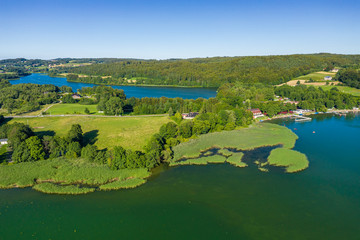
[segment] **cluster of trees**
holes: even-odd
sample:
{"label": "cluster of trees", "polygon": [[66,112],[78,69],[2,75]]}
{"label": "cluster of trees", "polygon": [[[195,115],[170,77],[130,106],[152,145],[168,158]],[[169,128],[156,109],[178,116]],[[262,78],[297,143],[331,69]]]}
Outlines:
{"label": "cluster of trees", "polygon": [[12,85],[6,80],[0,80],[0,107],[6,109],[10,113],[16,110],[17,113],[20,113],[34,111],[40,109],[40,105],[50,104],[58,101],[59,97],[59,92],[70,90],[66,87],[59,88],[53,85],[48,84],[44,85],[32,84],[22,84]]}
{"label": "cluster of trees", "polygon": [[304,109],[308,109],[323,112],[330,108],[345,109],[351,109],[360,105],[360,98],[352,95],[341,92],[335,87],[328,91],[324,91],[321,87],[317,88],[312,86],[300,85],[293,87],[286,85],[275,88],[275,94],[282,97],[286,97],[290,99],[295,101],[299,101],[298,107]]}
{"label": "cluster of trees", "polygon": [[360,89],[360,74],[359,70],[351,69],[346,69],[339,71],[336,76],[336,80],[337,80],[351,87],[353,87],[359,89]]}
{"label": "cluster of trees", "polygon": [[153,159],[155,163],[170,159],[173,155],[172,148],[187,139],[211,132],[227,130],[233,130],[238,126],[246,126],[252,123],[252,113],[244,109],[236,109],[232,110],[222,110],[217,113],[202,113],[192,120],[183,120],[180,113],[176,113],[172,118],[174,121],[163,125],[160,129],[159,133],[153,135],[145,148],[146,154]]}
{"label": "cluster of trees", "polygon": [[8,138],[9,147],[11,147],[13,151],[12,156],[13,163],[28,162],[63,157],[71,158],[72,159],[80,157],[94,163],[107,165],[113,169],[132,168],[153,168],[160,160],[159,156],[153,154],[152,148],[145,152],[131,150],[120,147],[116,147],[112,150],[98,150],[95,145],[85,143],[83,132],[81,127],[78,123],[73,125],[66,136],[64,137],[46,135],[41,137],[35,135],[31,128],[29,126],[22,123],[15,123],[11,124],[3,124],[0,128],[0,138]]}
{"label": "cluster of trees", "polygon": [[[360,56],[356,55],[313,54],[311,55],[266,56],[242,57],[222,57],[208,58],[186,59],[174,59],[157,61],[155,60],[122,60],[117,62],[102,64],[95,64],[74,68],[64,69],[64,71],[75,74],[70,76],[70,80],[74,81],[107,84],[147,84],[214,87],[218,87],[225,83],[237,82],[238,81],[246,83],[255,83],[259,82],[269,84],[276,84],[285,82],[295,77],[310,73],[317,70],[321,70],[330,65],[342,66],[352,64],[360,60]],[[79,74],[92,77],[78,77]],[[108,78],[100,78],[105,75]],[[136,81],[127,81],[129,80],[136,79]]]}
{"label": "cluster of trees", "polygon": [[[86,157],[87,147],[83,148],[84,143],[82,130],[80,125],[76,124],[72,126],[66,137],[51,136],[47,135],[40,137],[36,136],[30,127],[22,123],[15,123],[13,124],[5,124],[1,126],[1,137],[7,137],[9,145],[13,149],[12,159],[15,163],[35,161],[64,156],[70,158],[76,158],[82,155],[83,152]],[[106,162],[106,159],[102,158],[102,154],[96,150],[96,156],[92,159],[94,162],[94,159],[100,163]]]}

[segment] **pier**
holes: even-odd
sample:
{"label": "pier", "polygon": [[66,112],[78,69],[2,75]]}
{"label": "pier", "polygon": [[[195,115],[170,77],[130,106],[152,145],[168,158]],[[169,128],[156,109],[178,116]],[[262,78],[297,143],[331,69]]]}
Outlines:
{"label": "pier", "polygon": [[290,118],[295,120],[295,122],[311,121],[312,121],[312,118],[298,115],[293,115],[291,116],[290,117]]}

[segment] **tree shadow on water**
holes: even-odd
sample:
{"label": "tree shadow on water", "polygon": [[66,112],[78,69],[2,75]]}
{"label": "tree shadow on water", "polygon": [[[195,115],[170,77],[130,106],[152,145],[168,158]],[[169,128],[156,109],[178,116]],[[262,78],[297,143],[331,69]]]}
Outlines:
{"label": "tree shadow on water", "polygon": [[98,135],[99,130],[93,130],[85,133],[84,134],[84,146],[86,146],[88,144],[92,144],[97,143],[95,142],[99,139],[97,138],[99,134]]}

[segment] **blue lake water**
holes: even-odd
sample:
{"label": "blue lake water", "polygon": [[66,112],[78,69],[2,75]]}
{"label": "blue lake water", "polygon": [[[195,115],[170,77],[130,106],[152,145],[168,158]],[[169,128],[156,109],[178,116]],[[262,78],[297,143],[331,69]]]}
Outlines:
{"label": "blue lake water", "polygon": [[[155,98],[164,97],[173,98],[178,97],[186,99],[192,99],[203,98],[207,99],[216,96],[216,89],[212,88],[194,88],[172,87],[162,87],[128,86],[110,86],[116,89],[123,89],[127,97],[135,97],[139,98],[148,97],[157,97]],[[64,86],[68,86],[72,88],[74,92],[83,87],[91,87],[96,86],[96,84],[82,83],[72,82],[68,82],[66,78],[51,77],[47,75],[43,74],[31,74],[31,75],[23,77],[17,80],[10,81],[11,84],[31,83],[38,84],[52,84],[59,87]]]}
{"label": "blue lake water", "polygon": [[310,163],[309,168],[299,173],[289,174],[278,172],[261,172],[254,168],[237,168],[228,164],[214,164],[203,166],[181,166],[168,169],[152,177],[146,184],[134,189],[105,192],[97,192],[80,196],[46,195],[30,189],[18,189],[0,190],[0,239],[182,239],[254,239],[295,240],[299,239],[354,240],[360,239],[360,149],[359,145],[360,127],[360,116],[335,117],[328,115],[315,115],[313,121],[300,123],[278,120],[278,124],[285,125],[299,136],[295,149],[306,154]]}

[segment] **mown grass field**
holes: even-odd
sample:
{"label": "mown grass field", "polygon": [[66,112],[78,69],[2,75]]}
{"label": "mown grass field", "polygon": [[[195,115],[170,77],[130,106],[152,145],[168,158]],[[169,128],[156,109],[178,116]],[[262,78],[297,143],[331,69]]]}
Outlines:
{"label": "mown grass field", "polygon": [[53,117],[12,119],[9,123],[18,122],[30,125],[38,135],[45,135],[56,134],[59,136],[65,136],[73,124],[81,124],[85,141],[89,143],[94,143],[100,149],[106,148],[111,149],[115,146],[121,146],[135,150],[142,150],[145,145],[152,135],[158,132],[161,126],[171,120],[167,117],[163,116],[145,117],[85,117]]}
{"label": "mown grass field", "polygon": [[57,104],[53,106],[46,111],[47,114],[56,115],[78,114],[81,114],[88,115],[85,113],[85,109],[88,108],[90,112],[90,114],[95,115],[99,115],[97,108],[97,105],[88,105],[74,104],[70,104],[60,103],[62,104]]}
{"label": "mown grass field", "polygon": [[[107,166],[94,164],[81,159],[74,159],[58,158],[56,159],[45,160],[34,162],[28,162],[11,165],[0,166],[0,188],[25,187],[36,186],[35,189],[43,192],[50,193],[77,194],[92,191],[91,189],[79,189],[78,184],[84,184],[98,186],[104,185],[115,181],[120,183],[123,182],[126,187],[137,186],[141,183],[145,182],[144,178],[148,177],[151,173],[146,169],[130,169],[112,170]],[[54,183],[59,184],[70,184],[74,186],[64,186],[54,185]],[[132,181],[128,182],[128,179],[135,179]]]}
{"label": "mown grass field", "polygon": [[312,73],[295,78],[292,80],[308,80],[313,79],[315,81],[323,81],[325,76],[329,76],[333,77],[337,74],[336,73],[326,72],[316,72]]}

